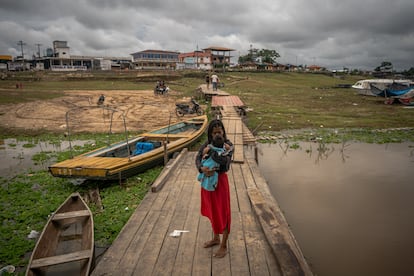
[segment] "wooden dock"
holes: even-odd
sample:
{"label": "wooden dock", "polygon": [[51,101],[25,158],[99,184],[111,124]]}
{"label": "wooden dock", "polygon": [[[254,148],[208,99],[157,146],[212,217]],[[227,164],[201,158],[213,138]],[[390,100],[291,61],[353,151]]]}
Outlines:
{"label": "wooden dock", "polygon": [[211,84],[208,90],[206,84],[201,84],[198,89],[202,94],[205,100],[209,100],[214,96],[226,96],[230,95],[229,93],[224,91],[219,88],[215,91],[212,89],[212,85]]}
{"label": "wooden dock", "polygon": [[[235,157],[239,158],[239,162],[233,162],[228,173],[230,186],[232,218],[228,247],[228,253],[222,260],[212,256],[216,248],[203,248],[203,243],[213,237],[209,220],[200,214],[200,184],[196,179],[198,172],[195,167],[196,152],[189,152],[185,150],[168,164],[153,185],[151,191],[147,194],[111,246],[105,253],[91,275],[241,275],[313,275],[277,203],[270,193],[268,187],[255,162],[254,153],[254,146],[245,146],[243,140],[243,125],[240,120],[228,115],[222,117],[228,135],[235,145]],[[175,229],[181,231],[178,237],[171,236]]]}

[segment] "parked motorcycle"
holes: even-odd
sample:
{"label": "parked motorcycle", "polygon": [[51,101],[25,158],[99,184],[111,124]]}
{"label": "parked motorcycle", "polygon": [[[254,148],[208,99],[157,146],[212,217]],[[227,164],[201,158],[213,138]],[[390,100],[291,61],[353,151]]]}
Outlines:
{"label": "parked motorcycle", "polygon": [[191,103],[192,105],[180,103],[176,104],[176,115],[179,116],[183,116],[186,114],[192,114],[203,115],[204,113],[204,111],[197,102],[193,99],[191,99]]}
{"label": "parked motorcycle", "polygon": [[168,93],[169,89],[169,87],[165,85],[164,81],[158,81],[155,88],[154,89],[154,94],[157,95],[166,95]]}

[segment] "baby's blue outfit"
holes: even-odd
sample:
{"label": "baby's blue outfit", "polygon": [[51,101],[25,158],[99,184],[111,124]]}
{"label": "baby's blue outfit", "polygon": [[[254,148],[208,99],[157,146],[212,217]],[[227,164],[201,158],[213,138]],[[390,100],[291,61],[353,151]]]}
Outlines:
{"label": "baby's blue outfit", "polygon": [[[217,186],[218,180],[218,172],[217,174],[216,170],[212,176],[205,176],[204,173],[199,173],[197,178],[201,183],[201,185],[205,190],[210,191],[214,191]],[[218,168],[219,168],[219,164],[212,159],[210,152],[209,153],[210,157],[201,161],[201,165],[204,167],[208,167],[209,169]],[[219,153],[222,153],[226,150],[223,148],[214,147],[213,145],[209,144],[210,149]]]}

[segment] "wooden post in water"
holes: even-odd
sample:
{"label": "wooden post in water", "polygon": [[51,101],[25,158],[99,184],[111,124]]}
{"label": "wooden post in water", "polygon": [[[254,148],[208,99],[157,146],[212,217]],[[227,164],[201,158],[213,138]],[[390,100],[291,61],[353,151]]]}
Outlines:
{"label": "wooden post in water", "polygon": [[256,163],[257,165],[258,163],[258,149],[256,145],[254,147],[254,159]]}
{"label": "wooden post in water", "polygon": [[166,166],[168,162],[168,156],[167,145],[167,141],[165,141],[163,142],[164,152],[164,166]]}

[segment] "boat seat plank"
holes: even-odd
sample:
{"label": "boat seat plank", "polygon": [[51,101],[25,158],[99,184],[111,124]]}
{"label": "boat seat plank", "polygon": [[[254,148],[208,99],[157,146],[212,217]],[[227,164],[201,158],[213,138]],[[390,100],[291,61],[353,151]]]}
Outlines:
{"label": "boat seat plank", "polygon": [[74,218],[85,217],[90,216],[90,214],[88,210],[82,210],[78,211],[74,211],[62,213],[56,213],[53,217],[52,219],[53,221],[66,219],[69,218]]}
{"label": "boat seat plank", "polygon": [[33,269],[49,266],[60,264],[77,261],[84,259],[90,258],[91,256],[91,250],[89,249],[87,250],[79,251],[71,253],[61,255],[42,258],[33,260],[30,268]]}

